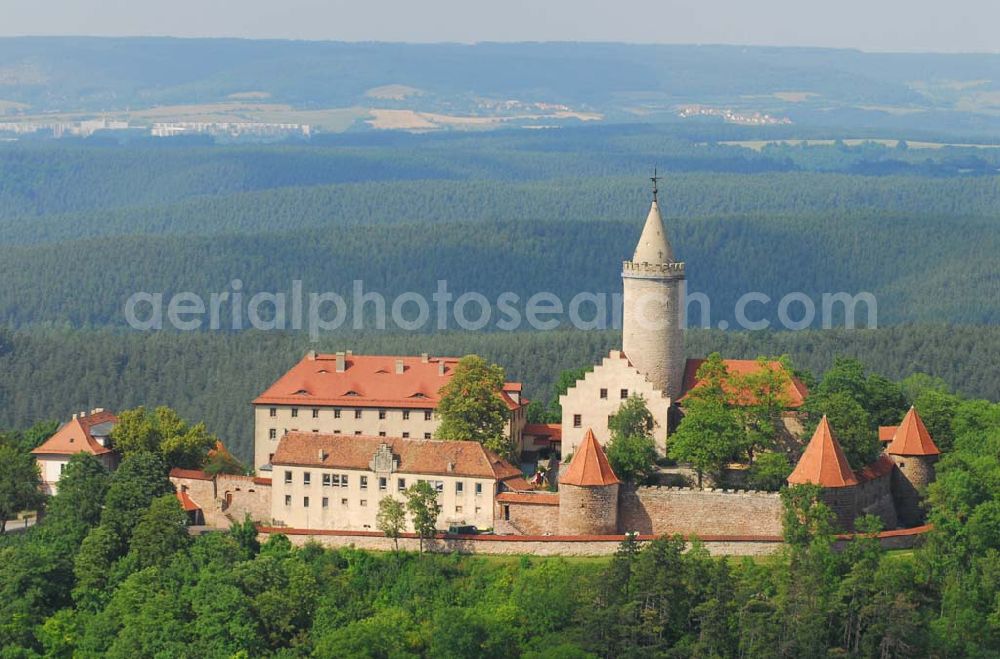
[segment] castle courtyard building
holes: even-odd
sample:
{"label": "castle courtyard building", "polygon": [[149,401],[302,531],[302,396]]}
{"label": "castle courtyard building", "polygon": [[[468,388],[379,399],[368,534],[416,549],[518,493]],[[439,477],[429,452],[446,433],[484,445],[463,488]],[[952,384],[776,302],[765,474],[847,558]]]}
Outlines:
{"label": "castle courtyard building", "polygon": [[472,525],[482,529],[493,528],[496,497],[501,491],[530,489],[520,470],[474,441],[449,441],[370,436],[349,436],[291,432],[281,439],[273,459],[271,513],[273,524],[302,529],[376,530],[376,519],[380,500],[389,496],[405,502],[405,490],[419,481],[428,481],[437,490],[442,508],[436,528],[446,529],[451,525]]}
{"label": "castle courtyard building", "polygon": [[[254,441],[254,464],[257,470],[268,471],[281,436],[295,432],[356,436],[395,437],[406,439],[432,439],[440,423],[436,410],[440,397],[440,391],[453,375],[460,359],[451,357],[357,355],[347,351],[333,354],[310,353],[253,401],[255,422]],[[520,446],[525,419],[520,383],[506,383],[501,394],[509,410],[507,433],[516,446]]]}

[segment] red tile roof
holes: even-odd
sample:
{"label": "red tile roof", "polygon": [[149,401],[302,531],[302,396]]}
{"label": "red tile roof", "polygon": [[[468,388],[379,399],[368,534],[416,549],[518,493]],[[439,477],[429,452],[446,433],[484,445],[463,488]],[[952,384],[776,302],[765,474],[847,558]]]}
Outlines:
{"label": "red tile roof", "polygon": [[496,496],[496,501],[502,503],[528,504],[531,505],[558,505],[559,501],[559,497],[558,493],[546,492],[530,493],[532,492],[502,492]]}
{"label": "red tile roof", "polygon": [[[371,407],[435,409],[440,399],[439,390],[451,379],[459,358],[445,357],[367,355],[343,355],[344,371],[337,372],[338,355],[310,353],[254,400],[254,404],[311,405],[358,407]],[[510,409],[520,407],[511,394],[519,394],[521,385],[517,383],[506,383],[501,394]],[[402,364],[402,372],[397,374],[397,362]]]}
{"label": "red tile roof", "polygon": [[185,491],[177,491],[176,494],[178,500],[184,510],[188,512],[200,510],[200,506],[195,503]]}
{"label": "red tile roof", "polygon": [[500,481],[523,477],[519,469],[475,441],[450,441],[368,436],[348,436],[316,433],[290,432],[282,437],[272,460],[273,466],[309,466],[369,471],[372,460],[380,445],[387,444],[398,462],[395,472],[420,475],[443,475],[488,478]]}
{"label": "red tile roof", "polygon": [[859,481],[869,481],[889,474],[895,466],[890,457],[883,453],[876,460],[855,473]]}
{"label": "red tile roof", "polygon": [[882,442],[891,442],[899,426],[879,426],[878,431],[879,440]]}
{"label": "red tile roof", "polygon": [[789,484],[801,484],[810,483],[831,488],[843,487],[857,485],[858,481],[833,433],[825,414],[794,470],[788,478]]}
{"label": "red tile roof", "polygon": [[[795,375],[790,375],[789,381],[785,394],[789,401],[789,407],[797,408],[802,406],[808,393],[806,386]],[[683,393],[679,400],[683,400],[691,390],[701,385],[697,377],[697,372],[706,359],[687,359],[685,367]],[[760,371],[761,367],[757,360],[747,360],[727,359],[723,361],[729,373],[733,374],[746,375]],[[779,369],[783,366],[777,361],[771,361],[767,364],[773,369]]]}
{"label": "red tile roof", "polygon": [[170,470],[169,477],[174,478],[179,478],[199,480],[213,480],[213,476],[201,470],[197,470],[178,468],[175,467]]}
{"label": "red tile roof", "polygon": [[920,456],[939,455],[940,451],[933,441],[926,427],[915,408],[911,407],[900,424],[891,442],[886,449],[888,453],[896,455],[913,456]]}
{"label": "red tile roof", "polygon": [[84,416],[76,416],[71,420],[63,425],[47,440],[32,451],[33,454],[60,455],[71,455],[81,452],[97,455],[108,453],[113,449],[100,445],[92,431],[97,425],[118,423],[116,415],[109,411],[103,410]]}
{"label": "red tile roof", "polygon": [[582,441],[571,461],[569,467],[559,480],[561,484],[580,486],[602,486],[620,483],[612,468],[603,449],[598,442],[591,429],[588,429]]}
{"label": "red tile roof", "polygon": [[561,428],[561,424],[557,423],[548,423],[546,424],[526,424],[523,430],[523,434],[533,436],[539,438],[545,438],[550,441],[561,442],[562,437]]}

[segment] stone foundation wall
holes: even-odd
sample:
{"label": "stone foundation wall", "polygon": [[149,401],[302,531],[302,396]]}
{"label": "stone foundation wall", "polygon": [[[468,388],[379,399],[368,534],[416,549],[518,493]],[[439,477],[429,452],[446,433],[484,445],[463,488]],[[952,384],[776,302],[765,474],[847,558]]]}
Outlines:
{"label": "stone foundation wall", "polygon": [[[439,535],[425,543],[425,549],[431,552],[498,555],[569,556],[610,556],[615,553],[624,537],[619,535],[609,536],[451,536]],[[301,546],[310,542],[317,542],[328,547],[353,547],[366,550],[391,551],[394,547],[393,540],[378,533],[296,530],[263,528],[259,538],[261,542],[266,541],[270,531],[286,534],[294,545]],[[777,552],[782,547],[781,538],[753,537],[709,537],[702,540],[712,555],[765,555]],[[412,534],[399,538],[399,550],[418,551],[420,541]],[[653,537],[639,537],[640,544],[645,544]]]}
{"label": "stone foundation wall", "polygon": [[230,519],[236,521],[242,521],[247,513],[255,522],[269,522],[271,518],[271,485],[269,479],[264,479],[247,476],[227,475],[218,475],[216,483],[217,495],[219,499],[220,510]]}
{"label": "stone foundation wall", "polygon": [[495,519],[495,530],[498,535],[533,535],[537,536],[554,535],[559,533],[559,503],[550,504],[503,503],[497,504]]}
{"label": "stone foundation wall", "polygon": [[839,529],[846,531],[853,531],[855,518],[865,514],[873,514],[881,518],[886,529],[894,529],[898,524],[891,488],[892,476],[891,472],[863,482],[856,486],[824,489],[822,499],[835,513]]}
{"label": "stone foundation wall", "polygon": [[654,534],[766,536],[782,536],[782,501],[777,493],[752,491],[700,490],[685,488],[651,487],[623,487],[619,506],[619,529],[623,532],[637,532],[641,534]]}

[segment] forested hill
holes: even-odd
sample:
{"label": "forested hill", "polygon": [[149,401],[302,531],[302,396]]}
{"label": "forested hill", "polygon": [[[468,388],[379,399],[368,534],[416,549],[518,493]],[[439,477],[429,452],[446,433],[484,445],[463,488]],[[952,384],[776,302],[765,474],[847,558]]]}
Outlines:
{"label": "forested hill", "polygon": [[901,127],[935,127],[997,133],[1000,126],[993,111],[1000,77],[1000,55],[965,55],[868,53],[852,50],[704,45],[634,45],[607,43],[527,43],[427,44],[353,43],[228,39],[104,38],[49,37],[0,39],[0,60],[3,64],[3,100],[29,112],[106,111],[218,103],[271,103],[304,109],[375,107],[466,113],[482,112],[484,102],[559,105],[595,112],[614,121],[674,118],[677,104],[710,104],[790,116],[796,124]]}

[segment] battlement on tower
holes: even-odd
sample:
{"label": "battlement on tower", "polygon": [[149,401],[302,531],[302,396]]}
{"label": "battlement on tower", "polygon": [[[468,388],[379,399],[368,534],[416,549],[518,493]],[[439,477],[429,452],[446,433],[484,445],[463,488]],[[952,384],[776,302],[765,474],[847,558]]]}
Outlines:
{"label": "battlement on tower", "polygon": [[623,261],[622,272],[622,277],[639,278],[664,279],[683,279],[685,275],[685,262],[658,263],[651,263],[645,262],[639,263],[627,260]]}

